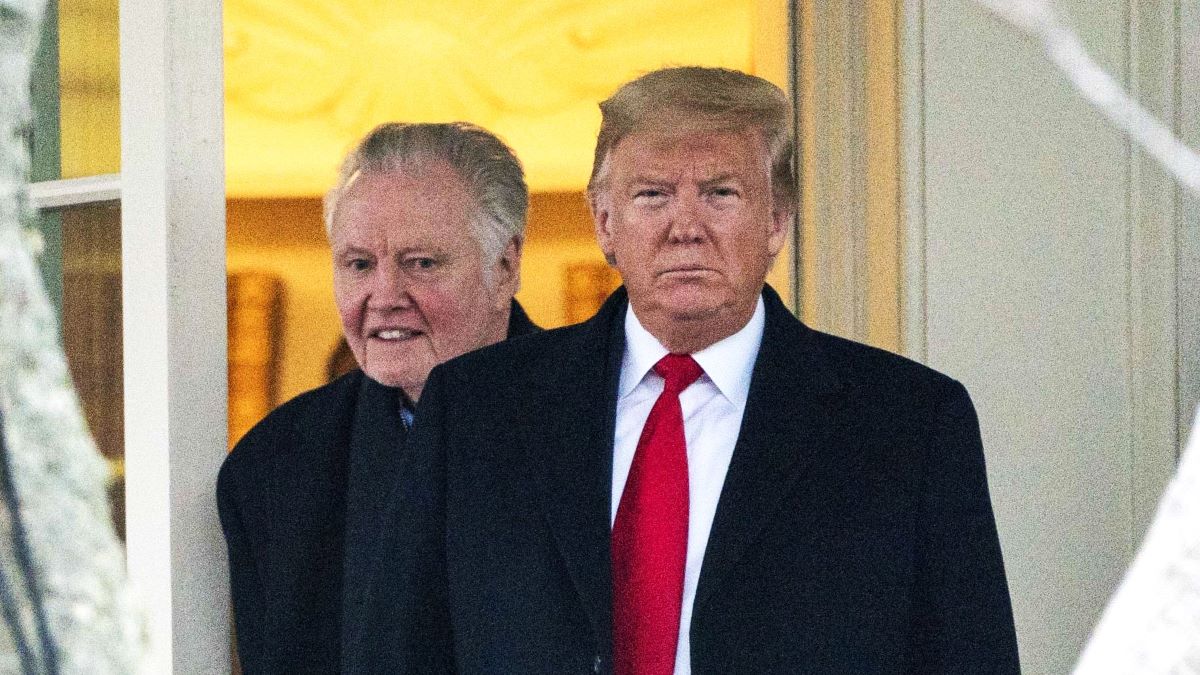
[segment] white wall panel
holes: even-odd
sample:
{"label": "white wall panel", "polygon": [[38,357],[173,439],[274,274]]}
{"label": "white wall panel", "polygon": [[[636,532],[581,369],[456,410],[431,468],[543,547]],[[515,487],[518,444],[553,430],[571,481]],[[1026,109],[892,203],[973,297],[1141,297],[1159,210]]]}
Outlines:
{"label": "white wall panel", "polygon": [[[906,2],[903,111],[906,179],[905,340],[913,355],[965,382],[978,406],[1026,673],[1067,673],[1135,549],[1177,453],[1177,363],[1176,294],[1177,285],[1175,188],[1072,90],[1033,43],[966,0],[927,0]],[[1174,3],[1168,1],[1060,0],[1054,4],[1065,13],[1099,63],[1140,94],[1155,111],[1172,117]]]}

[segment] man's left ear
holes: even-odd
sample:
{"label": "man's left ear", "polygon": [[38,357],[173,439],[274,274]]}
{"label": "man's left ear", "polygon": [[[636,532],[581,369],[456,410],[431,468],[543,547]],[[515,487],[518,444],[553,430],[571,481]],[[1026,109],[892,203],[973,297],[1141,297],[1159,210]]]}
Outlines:
{"label": "man's left ear", "polygon": [[768,243],[770,255],[774,256],[778,254],[786,241],[793,215],[790,209],[782,208],[772,210],[771,217],[770,231],[768,234]]}
{"label": "man's left ear", "polygon": [[495,264],[494,274],[496,287],[498,291],[497,296],[498,309],[508,307],[511,299],[520,288],[520,271],[523,246],[523,238],[518,234],[509,241],[499,259]]}

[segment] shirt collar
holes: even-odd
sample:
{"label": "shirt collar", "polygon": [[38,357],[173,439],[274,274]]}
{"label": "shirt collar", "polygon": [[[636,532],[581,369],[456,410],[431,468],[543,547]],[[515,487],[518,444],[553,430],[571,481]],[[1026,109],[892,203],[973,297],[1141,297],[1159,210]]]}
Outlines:
{"label": "shirt collar", "polygon": [[[742,329],[730,336],[692,355],[704,372],[726,399],[740,407],[746,403],[754,364],[761,344],[765,323],[765,304],[760,294],[751,318]],[[622,398],[632,392],[652,368],[669,351],[643,327],[633,310],[632,305],[628,305],[625,317],[625,347],[619,385],[618,395]]]}

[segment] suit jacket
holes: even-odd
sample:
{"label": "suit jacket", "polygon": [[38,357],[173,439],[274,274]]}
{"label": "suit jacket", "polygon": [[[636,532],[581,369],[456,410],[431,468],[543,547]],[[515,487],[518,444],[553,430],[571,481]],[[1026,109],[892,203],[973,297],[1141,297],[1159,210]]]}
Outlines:
{"label": "suit jacket", "polygon": [[[800,324],[767,287],[766,323],[741,427],[703,560],[690,631],[693,673],[909,673],[921,675],[1018,672],[1016,641],[1001,554],[988,493],[978,422],[965,389],[956,381],[901,357],[811,330]],[[625,293],[618,291],[591,321],[476,352],[435,368],[424,390],[405,465],[381,533],[375,578],[365,612],[352,618],[344,661],[347,672],[608,673],[612,664],[610,513],[615,401],[624,340]]]}
{"label": "suit jacket", "polygon": [[[228,548],[239,657],[245,673],[333,673],[339,670],[343,607],[360,603],[368,549],[391,486],[395,482],[406,433],[399,414],[403,399],[400,389],[384,386],[355,370],[332,382],[284,403],[248,432],[228,455],[218,475],[217,492],[219,512]],[[514,300],[509,326],[509,338],[538,331]]]}

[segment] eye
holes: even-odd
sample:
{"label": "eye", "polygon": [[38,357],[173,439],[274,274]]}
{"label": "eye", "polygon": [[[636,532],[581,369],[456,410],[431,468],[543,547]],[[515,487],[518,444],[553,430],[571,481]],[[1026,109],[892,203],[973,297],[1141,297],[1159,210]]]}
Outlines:
{"label": "eye", "polygon": [[345,262],[346,267],[354,271],[360,272],[369,270],[371,268],[372,264],[370,260],[365,258],[358,257],[356,258],[351,258]]}
{"label": "eye", "polygon": [[643,188],[638,190],[634,193],[633,200],[635,204],[652,206],[662,204],[668,199],[669,195],[665,190],[658,188]]}
{"label": "eye", "polygon": [[405,261],[407,266],[411,269],[419,271],[430,271],[436,269],[439,265],[439,261],[431,257],[418,256],[409,258]]}
{"label": "eye", "polygon": [[736,198],[740,196],[740,193],[737,188],[730,186],[718,186],[710,189],[710,193],[714,198],[723,199]]}

